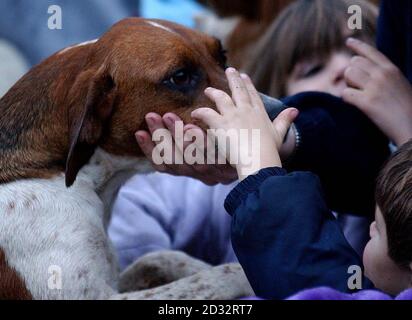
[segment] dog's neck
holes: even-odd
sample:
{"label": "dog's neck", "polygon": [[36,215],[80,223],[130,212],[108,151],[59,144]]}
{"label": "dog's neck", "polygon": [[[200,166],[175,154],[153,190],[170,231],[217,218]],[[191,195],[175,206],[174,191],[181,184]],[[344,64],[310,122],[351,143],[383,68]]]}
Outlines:
{"label": "dog's neck", "polygon": [[153,171],[153,168],[150,163],[146,158],[140,158],[117,156],[108,153],[99,147],[95,152],[89,163],[80,170],[79,174],[79,178],[87,179],[91,182],[91,186],[96,192],[104,203],[105,210],[104,220],[106,227],[110,219],[110,215],[115,198],[121,186],[130,178],[137,173],[145,173]]}

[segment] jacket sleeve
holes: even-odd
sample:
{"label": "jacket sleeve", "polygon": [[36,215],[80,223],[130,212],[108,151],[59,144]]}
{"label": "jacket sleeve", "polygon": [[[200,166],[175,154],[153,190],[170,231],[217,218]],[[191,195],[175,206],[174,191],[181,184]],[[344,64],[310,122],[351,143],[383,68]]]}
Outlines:
{"label": "jacket sleeve", "polygon": [[[361,266],[361,260],[347,242],[337,222],[325,203],[319,180],[311,173],[299,172],[287,174],[285,170],[278,168],[267,168],[243,181],[227,196],[225,204],[226,209],[232,216],[232,242],[238,258],[256,294],[260,297],[274,299],[283,299],[303,289],[319,286],[328,286],[343,292],[349,292],[347,284],[349,266],[354,265]],[[369,287],[370,283],[366,279],[364,287]]]}

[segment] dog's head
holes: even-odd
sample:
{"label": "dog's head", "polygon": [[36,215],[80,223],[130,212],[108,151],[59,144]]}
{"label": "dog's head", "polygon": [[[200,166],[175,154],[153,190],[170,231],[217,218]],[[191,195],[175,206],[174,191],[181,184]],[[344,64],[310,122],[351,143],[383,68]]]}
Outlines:
{"label": "dog's head", "polygon": [[169,112],[177,113],[186,123],[191,121],[190,115],[193,110],[200,107],[214,107],[204,94],[204,89],[209,86],[229,91],[224,71],[226,62],[224,53],[220,42],[199,32],[165,21],[131,18],[119,22],[97,41],[86,45],[83,66],[69,92],[70,105],[69,110],[69,153],[66,166],[66,182],[68,186],[73,183],[80,168],[89,161],[97,146],[112,154],[124,156],[142,156],[134,137],[135,131],[145,128],[145,115],[150,112],[162,114]]}

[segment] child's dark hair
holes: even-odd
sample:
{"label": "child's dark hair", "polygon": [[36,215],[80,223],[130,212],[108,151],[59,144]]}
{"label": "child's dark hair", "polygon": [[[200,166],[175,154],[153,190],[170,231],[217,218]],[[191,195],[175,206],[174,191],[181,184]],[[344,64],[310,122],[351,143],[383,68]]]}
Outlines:
{"label": "child's dark hair", "polygon": [[[286,96],[286,80],[296,64],[306,59],[317,58],[328,58],[332,52],[345,48],[345,41],[350,36],[358,38],[374,45],[375,40],[378,11],[376,6],[365,0],[297,0],[284,9],[272,24],[257,45],[254,58],[244,69],[250,75],[258,89],[262,92],[277,97]],[[351,30],[348,26],[349,17],[348,8],[353,5],[358,5],[362,10],[362,29]]]}
{"label": "child's dark hair", "polygon": [[376,201],[381,211],[385,221],[387,233],[389,257],[402,267],[408,267],[412,261],[412,140],[402,146],[390,159],[381,172],[377,181],[376,192]]}

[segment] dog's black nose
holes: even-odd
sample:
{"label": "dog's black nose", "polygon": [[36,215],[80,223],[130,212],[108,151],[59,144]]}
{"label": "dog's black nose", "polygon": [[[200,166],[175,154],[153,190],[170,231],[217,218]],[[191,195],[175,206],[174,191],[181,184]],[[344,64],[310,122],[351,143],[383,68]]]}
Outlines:
{"label": "dog's black nose", "polygon": [[260,95],[264,104],[266,110],[271,120],[273,120],[284,110],[288,108],[282,101],[260,93]]}

